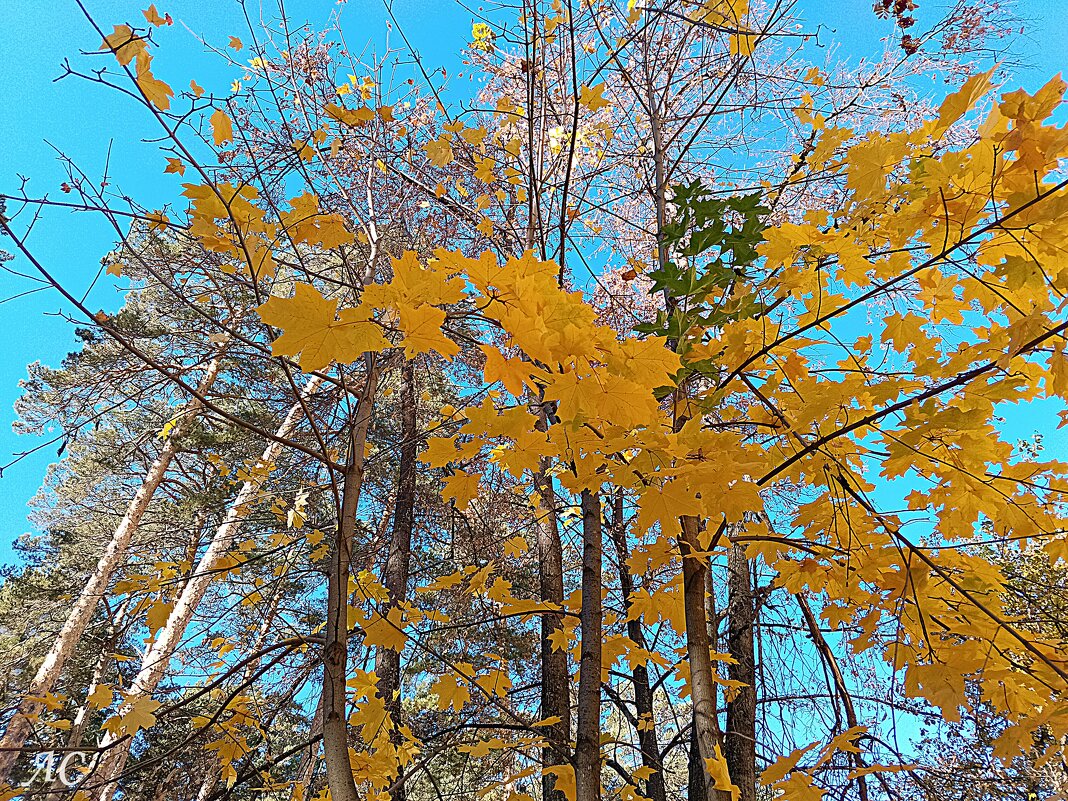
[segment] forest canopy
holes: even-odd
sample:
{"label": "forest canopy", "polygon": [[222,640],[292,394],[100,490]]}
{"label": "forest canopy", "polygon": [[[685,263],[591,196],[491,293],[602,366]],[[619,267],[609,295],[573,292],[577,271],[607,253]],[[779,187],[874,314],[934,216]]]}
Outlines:
{"label": "forest canopy", "polygon": [[[176,180],[162,205],[144,205],[66,156],[57,189],[3,186],[0,226],[8,283],[46,289],[61,302],[79,345],[59,366],[31,365],[18,402],[16,429],[58,452],[31,510],[33,527],[0,586],[0,641],[4,649],[0,798],[382,801],[1054,799],[1068,790],[1068,463],[1045,451],[1043,436],[1068,422],[1068,140],[1060,75],[1032,94],[1011,85],[1016,19],[998,2],[876,2],[868,18],[894,32],[884,52],[858,66],[832,47],[836,35],[786,0],[527,1],[471,10],[462,84],[419,55],[389,3],[389,44],[364,47],[352,29],[293,24],[282,5],[205,40],[234,83],[163,82],[185,63],[174,17],[153,5],[114,21],[77,6],[95,33],[60,76],[148,121],[157,152],[142,168]],[[39,218],[76,212],[106,221],[114,242],[95,275],[60,279],[33,236]],[[102,312],[85,299],[99,281],[121,292],[121,309]]]}

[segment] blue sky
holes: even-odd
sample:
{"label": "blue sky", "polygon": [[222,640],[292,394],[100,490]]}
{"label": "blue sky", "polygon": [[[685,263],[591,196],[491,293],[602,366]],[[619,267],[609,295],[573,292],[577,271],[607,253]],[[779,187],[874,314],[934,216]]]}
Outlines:
{"label": "blue sky", "polygon": [[[56,82],[64,57],[78,62],[79,51],[94,49],[99,41],[73,0],[8,0],[0,12],[0,49],[6,62],[0,80],[0,193],[18,192],[22,176],[29,178],[28,194],[57,196],[65,174],[57,159],[57,149],[74,159],[86,172],[100,176],[107,162],[112,184],[151,208],[174,197],[181,179],[163,175],[157,147],[140,141],[156,134],[144,116],[115,92],[70,78]],[[0,352],[0,464],[38,443],[11,433],[12,407],[28,363],[38,360],[55,366],[75,345],[72,327],[56,315],[64,306],[53,292],[41,292],[0,303],[0,323],[4,344]],[[223,94],[234,76],[196,39],[200,35],[222,48],[230,35],[243,36],[246,26],[240,5],[232,0],[158,0],[157,8],[174,16],[175,26],[162,29],[154,70],[165,80],[184,88],[192,77],[209,90]],[[113,241],[107,224],[90,216],[52,212],[40,221],[31,244],[45,265],[70,286],[87,286]],[[471,14],[448,0],[395,0],[392,10],[429,68],[445,66],[454,75],[460,67],[458,53],[470,36]],[[1018,53],[1030,65],[1018,73],[1016,83],[1032,90],[1068,65],[1068,43],[1062,33],[1068,17],[1068,0],[1019,0],[1015,8],[1028,22]],[[824,38],[837,43],[842,58],[877,57],[891,28],[873,18],[870,0],[801,0],[808,19],[825,23],[831,29]],[[388,19],[382,0],[353,0],[339,5],[329,0],[291,0],[285,4],[290,19],[320,27],[338,13],[350,48],[358,52],[365,42],[383,43]],[[36,491],[56,450],[52,446],[6,470],[0,484],[0,563],[12,560],[11,541],[29,529],[25,505]],[[102,28],[126,21],[143,23],[139,10],[148,1],[84,0]],[[90,306],[113,310],[121,304],[121,297],[109,283],[101,283],[90,297]],[[25,282],[0,274],[0,299],[26,290]],[[254,19],[259,16],[259,4],[249,0],[248,9]],[[920,9],[928,13],[940,2],[925,0]],[[277,6],[266,0],[265,17]]]}

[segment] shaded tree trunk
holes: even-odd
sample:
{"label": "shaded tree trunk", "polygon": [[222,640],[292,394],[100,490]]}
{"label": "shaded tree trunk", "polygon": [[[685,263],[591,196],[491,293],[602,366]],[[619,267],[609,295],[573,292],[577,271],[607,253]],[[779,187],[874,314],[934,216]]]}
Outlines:
{"label": "shaded tree trunk", "polygon": [[[641,661],[632,671],[636,716],[639,723],[637,734],[643,766],[652,772],[645,784],[645,795],[652,801],[667,801],[659,743],[653,715],[653,700],[647,664]],[[612,525],[610,529],[619,564],[619,580],[625,609],[628,613],[627,636],[639,649],[649,650],[640,619],[631,620],[629,616],[634,588],[633,579],[627,565],[629,554],[626,538],[624,515],[624,500],[621,492],[617,492],[614,501]]]}
{"label": "shaded tree trunk", "polygon": [[[402,367],[402,384],[400,400],[401,423],[397,489],[393,517],[392,537],[383,576],[383,584],[389,592],[389,607],[393,608],[407,601],[415,511],[418,440],[417,419],[417,394],[415,382],[415,364],[413,360],[405,360]],[[393,725],[391,738],[395,744],[399,743],[402,708],[400,696],[401,682],[401,653],[389,648],[378,648],[376,654],[376,673],[378,677],[378,692],[391,716]],[[402,774],[391,792],[392,801],[404,801],[407,796]]]}
{"label": "shaded tree trunk", "polygon": [[601,573],[602,567],[602,532],[600,495],[584,489],[581,494],[583,548],[582,565],[581,644],[580,667],[577,703],[577,729],[575,759],[576,801],[601,801],[600,769],[601,765],[600,734],[602,627]]}
{"label": "shaded tree trunk", "polygon": [[733,545],[728,553],[728,651],[735,661],[729,665],[729,678],[745,683],[727,704],[724,740],[724,755],[732,781],[740,788],[739,801],[756,801],[756,678],[754,652],[755,605],[748,560],[743,545]]}
{"label": "shaded tree trunk", "polygon": [[[124,563],[129,546],[178,449],[180,439],[202,407],[201,402],[194,397],[187,404],[170,431],[138,490],[131,500],[95,568],[83,587],[55,641],[51,646],[28,689],[27,696],[42,697],[53,691],[61,676],[64,667],[86,630],[115,573]],[[0,743],[0,785],[9,782],[12,770],[31,731],[31,720],[44,710],[43,703],[25,698],[9,722]],[[198,387],[198,394],[203,395],[208,392],[218,376],[222,355],[217,355],[208,365]]]}
{"label": "shaded tree trunk", "polygon": [[[542,614],[540,624],[541,712],[542,719],[558,718],[557,722],[544,728],[550,745],[543,752],[543,765],[564,765],[570,763],[570,684],[566,651],[553,649],[550,638],[562,625],[562,617],[558,612]],[[560,606],[564,601],[562,555],[555,494],[551,477],[543,468],[535,477],[536,486],[546,508],[546,517],[537,528],[540,598],[544,602]],[[543,772],[543,798],[547,801],[566,801],[563,793],[555,788],[555,776]]]}

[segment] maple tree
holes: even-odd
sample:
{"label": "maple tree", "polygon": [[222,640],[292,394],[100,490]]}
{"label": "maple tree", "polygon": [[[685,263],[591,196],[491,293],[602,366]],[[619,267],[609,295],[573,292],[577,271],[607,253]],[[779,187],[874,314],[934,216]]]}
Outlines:
{"label": "maple tree", "polygon": [[[113,494],[127,505],[118,523],[91,515],[105,554],[67,610],[62,636],[28,675],[6,725],[0,768],[14,795],[61,790],[16,787],[19,756],[53,736],[80,750],[90,719],[102,734],[75,792],[82,798],[179,793],[205,801],[241,793],[346,801],[444,796],[555,800],[894,797],[902,781],[926,788],[921,766],[889,739],[879,712],[896,707],[958,721],[963,710],[997,717],[994,756],[1056,769],[1068,732],[1068,670],[1063,625],[1032,625],[1021,574],[990,550],[1006,542],[1054,568],[1066,561],[1066,464],[1012,443],[1000,425],[1006,414],[1068,399],[1061,258],[1068,135],[1055,119],[1067,86],[1058,76],[1034,94],[998,90],[995,69],[959,75],[972,6],[960,5],[926,34],[910,31],[900,53],[866,75],[844,77],[800,60],[788,8],[714,0],[655,8],[560,2],[474,23],[468,61],[488,78],[470,110],[456,111],[435,87],[390,81],[385,60],[364,63],[279,23],[286,47],[228,37],[246,84],[221,97],[193,82],[178,94],[153,74],[155,35],[171,18],[150,6],[145,23],[99,30],[108,70],[68,73],[132,93],[163,133],[164,171],[182,178],[181,200],[164,209],[120,211],[104,187],[67,165],[81,204],[111,221],[120,242],[105,271],[130,285],[130,306],[161,317],[149,332],[135,313],[96,314],[37,259],[16,212],[0,218],[13,250],[92,327],[86,363],[112,353],[140,377],[95,383],[57,373],[26,389],[77,399],[74,409],[24,407],[29,426],[63,418],[68,437],[125,406],[154,403],[153,442]],[[157,525],[167,482],[198,514],[180,560],[138,531]],[[928,69],[962,78],[933,108],[905,102],[901,77]],[[179,792],[152,774],[175,753],[188,762],[193,783]],[[85,671],[74,649],[90,630],[114,644]],[[6,198],[27,211],[52,203],[26,194]],[[751,156],[740,145],[749,136],[776,144]],[[871,110],[900,101],[912,113],[893,117]]]}

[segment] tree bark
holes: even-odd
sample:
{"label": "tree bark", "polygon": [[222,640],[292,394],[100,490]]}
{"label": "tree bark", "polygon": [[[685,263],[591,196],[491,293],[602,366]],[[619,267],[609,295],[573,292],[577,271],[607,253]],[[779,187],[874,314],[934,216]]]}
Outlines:
{"label": "tree bark", "polygon": [[680,517],[682,532],[679,543],[683,561],[684,609],[687,653],[690,669],[690,689],[693,711],[693,732],[697,753],[701,759],[704,798],[721,800],[730,798],[729,793],[716,789],[714,780],[705,766],[705,761],[715,757],[719,726],[716,716],[716,695],[710,651],[710,643],[705,603],[707,564],[703,557],[697,555],[700,551],[698,519],[692,516]]}
{"label": "tree bark", "polygon": [[[643,766],[652,772],[645,783],[645,795],[652,801],[666,801],[666,790],[663,773],[663,766],[653,712],[653,700],[647,664],[640,661],[632,671],[636,716],[640,724],[637,733]],[[627,636],[638,649],[649,650],[641,621],[629,617],[634,589],[633,580],[627,565],[629,554],[626,538],[623,497],[619,491],[615,497],[611,533],[619,564],[619,578],[624,607],[628,614],[627,625]]]}
{"label": "tree bark", "polygon": [[756,801],[756,678],[754,652],[755,607],[748,560],[743,545],[733,545],[728,554],[728,652],[737,661],[729,665],[729,678],[745,683],[727,704],[724,740],[724,755],[732,781],[740,790],[739,801]]}
{"label": "tree bark", "polygon": [[[94,571],[83,587],[54,643],[49,650],[28,689],[27,696],[44,696],[53,691],[67,661],[71,656],[89,624],[116,571],[124,564],[127,551],[140,523],[177,452],[180,439],[202,407],[201,402],[195,398],[189,401],[171,429],[139,488],[129,503]],[[41,702],[24,699],[10,720],[0,743],[0,784],[8,783],[15,765],[32,727],[31,721],[45,709]],[[222,355],[217,355],[208,365],[198,387],[198,394],[203,395],[208,392],[218,376]]]}
{"label": "tree bark", "polygon": [[[557,722],[544,727],[549,745],[543,752],[544,766],[570,764],[570,682],[566,651],[553,649],[550,637],[562,627],[562,615],[556,612],[542,614],[540,623],[541,719],[559,718]],[[561,606],[564,601],[562,551],[553,480],[544,467],[535,477],[535,483],[546,509],[546,517],[537,528],[537,540],[539,564],[539,594],[543,602]],[[555,777],[548,773],[542,773],[543,797],[546,801],[565,801],[565,795],[555,788]]]}
{"label": "tree bark", "polygon": [[341,507],[328,577],[327,619],[324,634],[326,639],[323,652],[323,746],[327,780],[332,801],[359,801],[353,775],[348,746],[347,702],[348,614],[348,587],[357,514],[364,475],[366,442],[377,386],[378,368],[369,355],[367,383],[356,412],[351,439],[349,459],[345,474]]}
{"label": "tree bark", "polygon": [[[186,581],[166,623],[143,656],[141,666],[127,693],[128,698],[151,696],[163,678],[171,660],[211,583],[215,578],[220,562],[232,546],[260,488],[260,481],[248,480],[243,483],[190,578]],[[109,801],[117,788],[117,779],[124,769],[128,758],[131,741],[127,740],[109,749],[98,773],[102,786],[98,798],[102,801]],[[291,407],[276,433],[279,439],[288,438],[303,417],[303,404],[297,403]],[[274,462],[282,452],[283,445],[277,441],[270,441],[258,460],[262,464]],[[304,398],[311,397],[323,380],[313,376],[303,391]],[[111,745],[117,738],[106,734],[101,746]]]}
{"label": "tree bark", "polygon": [[577,706],[577,728],[575,757],[576,801],[600,801],[601,795],[600,770],[601,766],[600,733],[602,630],[602,600],[601,596],[602,542],[601,505],[599,493],[583,490],[581,494],[582,528],[583,533],[581,627],[580,666]]}
{"label": "tree bark", "polygon": [[[389,592],[389,608],[394,608],[407,601],[415,511],[418,440],[417,419],[417,394],[415,382],[415,365],[413,360],[405,360],[402,367],[402,384],[400,400],[400,414],[401,418],[398,477],[391,541],[382,582]],[[378,677],[378,692],[392,718],[391,741],[399,743],[402,708],[400,696],[401,682],[401,653],[389,648],[378,648],[376,654],[376,673]],[[402,772],[391,793],[391,801],[405,801],[407,795]]]}

